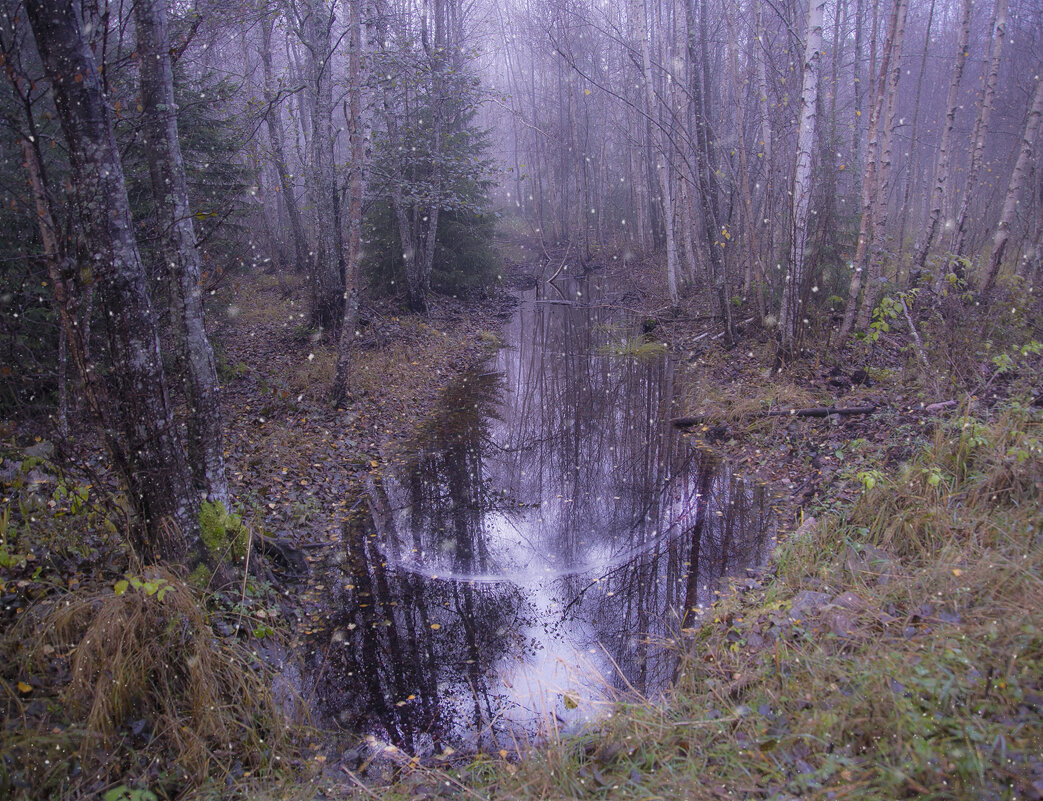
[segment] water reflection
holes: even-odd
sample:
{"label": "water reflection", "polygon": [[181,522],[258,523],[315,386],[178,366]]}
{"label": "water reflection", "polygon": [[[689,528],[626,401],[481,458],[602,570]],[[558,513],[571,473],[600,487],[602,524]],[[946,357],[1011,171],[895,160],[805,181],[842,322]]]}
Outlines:
{"label": "water reflection", "polygon": [[345,557],[337,569],[336,634],[326,654],[318,689],[327,710],[347,725],[378,730],[399,746],[422,751],[452,739],[493,747],[516,731],[553,719],[564,723],[593,714],[599,701],[620,688],[650,694],[663,687],[674,669],[670,652],[658,646],[688,623],[693,610],[708,602],[718,579],[762,560],[773,526],[764,490],[743,486],[715,456],[694,448],[670,427],[673,382],[671,365],[663,355],[647,359],[613,354],[628,333],[625,314],[609,305],[596,281],[568,281],[529,292],[504,333],[508,344],[482,373],[468,375],[453,385],[401,469],[369,490],[369,510],[358,510],[344,532]]}

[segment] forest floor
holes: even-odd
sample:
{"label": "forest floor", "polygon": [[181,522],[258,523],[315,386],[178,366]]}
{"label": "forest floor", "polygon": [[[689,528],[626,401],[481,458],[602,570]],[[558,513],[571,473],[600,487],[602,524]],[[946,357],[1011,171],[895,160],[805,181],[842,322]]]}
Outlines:
{"label": "forest floor", "polygon": [[[623,293],[681,367],[686,415],[702,418],[689,435],[729,457],[739,472],[771,484],[779,494],[784,537],[766,568],[736,579],[679,645],[684,662],[676,688],[664,699],[634,699],[579,736],[552,738],[518,754],[471,755],[434,765],[386,755],[383,769],[361,779],[338,764],[334,746],[319,730],[280,734],[272,724],[261,740],[237,737],[226,751],[174,736],[159,723],[192,718],[97,707],[70,676],[85,668],[74,652],[100,630],[67,617],[56,630],[54,612],[64,606],[152,628],[175,608],[191,622],[193,603],[209,609],[202,626],[241,644],[220,653],[245,664],[243,684],[203,672],[226,692],[261,699],[245,711],[259,720],[287,700],[250,682],[258,652],[271,658],[322,625],[321,586],[310,583],[291,601],[277,585],[250,581],[232,598],[189,593],[172,574],[140,573],[119,544],[118,508],[100,498],[105,467],[87,445],[52,444],[23,428],[2,431],[4,509],[0,542],[3,726],[0,730],[0,796],[24,799],[87,794],[113,801],[150,801],[195,785],[195,798],[251,797],[762,799],[1043,798],[1043,417],[1040,412],[1039,308],[989,315],[972,305],[916,309],[925,360],[899,321],[875,342],[805,355],[780,376],[771,372],[774,348],[770,331],[744,323],[736,347],[725,348],[702,297],[685,298],[677,308],[665,302],[653,265],[608,260],[600,267],[631,288]],[[243,521],[312,561],[336,537],[362,482],[391,462],[452,377],[493,353],[514,300],[502,291],[480,301],[438,300],[424,321],[382,304],[368,306],[347,408],[330,411],[325,402],[336,353],[302,324],[304,309],[269,276],[238,279],[219,296],[216,341],[225,396],[228,465]],[[783,408],[875,405],[873,414],[820,418],[763,415]],[[162,763],[193,757],[210,781]],[[205,738],[243,723],[233,716],[198,732]],[[54,464],[66,452],[78,454],[79,473]],[[185,676],[197,676],[199,659],[205,648],[185,658]],[[113,697],[132,707],[141,697],[116,692]],[[270,770],[281,754],[293,771]]]}
{"label": "forest floor", "polygon": [[[679,646],[682,665],[676,685],[664,699],[633,699],[579,736],[549,738],[517,756],[505,753],[468,757],[440,767],[402,762],[395,782],[356,790],[355,795],[380,798],[627,799],[1039,799],[1043,797],[1043,431],[1039,303],[997,303],[987,312],[973,297],[930,299],[913,308],[920,340],[891,315],[875,341],[858,341],[842,351],[820,346],[776,375],[772,332],[743,322],[735,347],[724,347],[707,298],[690,297],[674,308],[665,300],[654,265],[609,260],[598,266],[631,289],[622,293],[680,366],[686,414],[701,421],[687,430],[698,443],[726,454],[739,473],[771,484],[778,496],[783,533],[768,566],[733,580]],[[765,415],[775,410],[875,406],[874,413],[820,418]],[[736,321],[753,314],[736,306]]]}
{"label": "forest floor", "polygon": [[[476,300],[434,297],[427,318],[400,314],[392,302],[365,303],[345,409],[331,409],[327,401],[336,361],[335,344],[309,330],[300,300],[305,290],[265,274],[231,277],[212,302],[213,338],[223,390],[226,465],[235,507],[222,523],[230,533],[242,523],[256,543],[276,543],[268,571],[251,574],[237,589],[197,588],[175,572],[141,566],[129,552],[115,478],[87,424],[82,435],[66,440],[50,438],[47,420],[8,421],[1,430],[0,469],[4,501],[0,529],[0,798],[94,797],[130,801],[179,796],[189,786],[204,797],[220,796],[235,785],[251,796],[268,790],[278,776],[306,795],[299,781],[324,773],[329,738],[307,727],[294,733],[283,727],[285,713],[302,714],[304,681],[271,680],[270,670],[297,664],[303,640],[325,626],[324,588],[308,569],[336,541],[367,476],[379,474],[421,422],[452,377],[481,363],[499,347],[499,331],[516,304],[510,292],[497,289]],[[209,716],[199,708],[204,702],[221,713]],[[104,638],[106,643],[97,654],[88,645]],[[257,696],[248,704],[235,700],[244,693]]]}

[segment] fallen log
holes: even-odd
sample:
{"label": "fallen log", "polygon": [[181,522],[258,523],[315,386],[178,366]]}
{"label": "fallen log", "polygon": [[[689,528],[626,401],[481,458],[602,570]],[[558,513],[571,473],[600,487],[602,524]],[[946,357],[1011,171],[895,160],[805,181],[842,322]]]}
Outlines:
{"label": "fallen log", "polygon": [[[782,409],[753,412],[742,415],[743,418],[758,417],[813,417],[822,418],[834,415],[840,416],[870,414],[876,411],[877,407],[873,405],[845,407],[818,407]],[[670,421],[673,426],[679,428],[687,428],[706,423],[713,418],[706,415],[695,415],[675,418]]]}
{"label": "fallen log", "polygon": [[791,416],[802,417],[826,417],[834,415],[855,415],[870,414],[876,411],[876,405],[867,405],[852,407],[815,407],[799,409],[777,410],[769,411],[762,414],[769,417]]}

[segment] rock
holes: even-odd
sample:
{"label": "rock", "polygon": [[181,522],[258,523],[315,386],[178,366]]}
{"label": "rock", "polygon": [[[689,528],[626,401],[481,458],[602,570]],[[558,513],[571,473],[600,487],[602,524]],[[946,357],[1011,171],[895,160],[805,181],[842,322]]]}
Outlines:
{"label": "rock", "polygon": [[849,546],[845,559],[846,568],[855,576],[865,573],[877,576],[877,583],[882,584],[888,583],[894,571],[895,562],[887,552],[868,544],[862,544],[857,550]]}
{"label": "rock", "polygon": [[24,452],[26,456],[35,458],[46,459],[50,458],[54,452],[54,447],[52,443],[45,440],[26,448]]}
{"label": "rock", "polygon": [[871,386],[872,384],[869,374],[866,370],[859,368],[852,373],[850,378],[852,385],[860,385]]}
{"label": "rock", "polygon": [[793,536],[796,538],[804,537],[810,534],[815,528],[817,524],[817,519],[813,516],[808,515],[794,533]]}
{"label": "rock", "polygon": [[849,636],[853,634],[855,629],[854,619],[848,613],[839,610],[835,610],[828,613],[825,618],[825,622],[828,629],[834,634],[838,636]]}
{"label": "rock", "polygon": [[866,601],[857,595],[851,592],[845,592],[836,598],[834,602],[836,605],[853,612],[859,612],[865,609],[869,605]]}
{"label": "rock", "polygon": [[831,602],[832,597],[825,593],[805,590],[799,593],[794,599],[789,612],[790,619],[798,619],[817,612]]}

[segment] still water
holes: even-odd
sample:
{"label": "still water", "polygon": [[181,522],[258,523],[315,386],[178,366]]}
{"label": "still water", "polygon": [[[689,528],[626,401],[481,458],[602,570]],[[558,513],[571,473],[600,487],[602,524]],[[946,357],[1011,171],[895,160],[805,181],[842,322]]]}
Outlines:
{"label": "still water", "polygon": [[323,712],[347,727],[365,730],[408,750],[422,752],[446,745],[493,748],[596,717],[620,693],[654,695],[670,681],[677,651],[665,646],[711,598],[720,578],[763,561],[774,533],[769,494],[732,476],[725,462],[696,446],[669,425],[674,403],[673,365],[664,352],[646,346],[639,355],[640,328],[596,278],[559,280],[527,291],[502,334],[505,345],[482,369],[458,378],[389,477],[369,487],[368,502],[345,529],[342,557],[330,566],[334,633],[323,654],[316,694]]}

